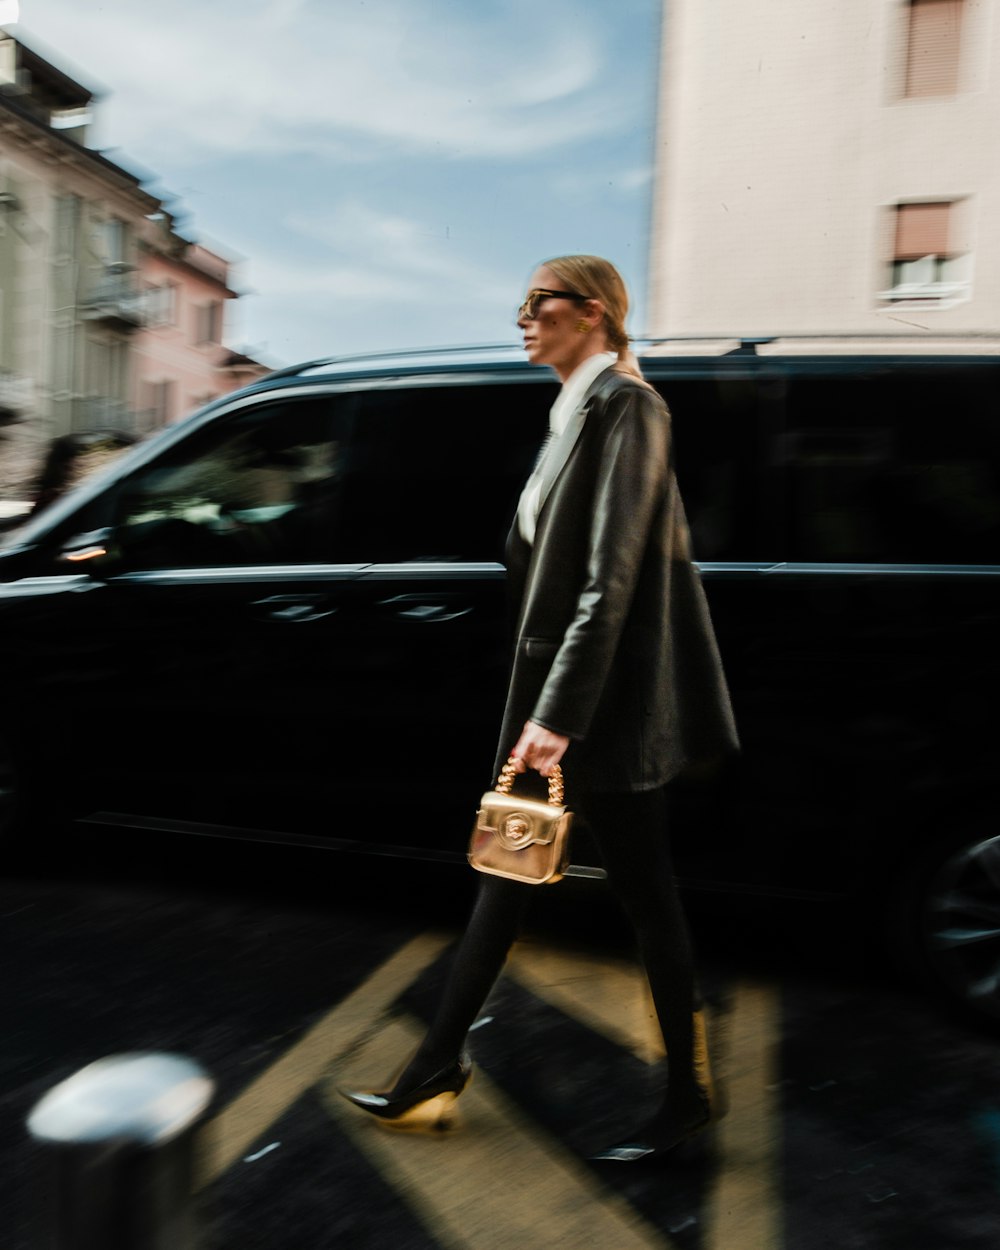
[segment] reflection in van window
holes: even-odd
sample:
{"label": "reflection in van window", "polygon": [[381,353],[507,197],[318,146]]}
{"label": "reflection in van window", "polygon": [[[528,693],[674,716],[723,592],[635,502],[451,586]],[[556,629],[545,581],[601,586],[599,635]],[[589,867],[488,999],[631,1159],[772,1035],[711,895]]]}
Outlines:
{"label": "reflection in van window", "polygon": [[138,568],[314,563],[328,560],[340,488],[346,465],[346,417],[327,400],[267,406],[212,428],[204,438],[191,438],[124,483],[115,530],[127,567]]}

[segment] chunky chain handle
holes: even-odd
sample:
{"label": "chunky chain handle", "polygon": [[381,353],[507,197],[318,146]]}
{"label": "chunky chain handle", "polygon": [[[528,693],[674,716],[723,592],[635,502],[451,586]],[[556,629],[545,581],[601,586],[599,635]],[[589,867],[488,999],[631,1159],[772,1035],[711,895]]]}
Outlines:
{"label": "chunky chain handle", "polygon": [[[548,779],[548,803],[554,806],[562,806],[564,799],[564,783],[562,771],[560,765],[554,765]],[[511,756],[503,767],[495,788],[496,792],[504,794],[510,794],[517,773],[515,757]]]}

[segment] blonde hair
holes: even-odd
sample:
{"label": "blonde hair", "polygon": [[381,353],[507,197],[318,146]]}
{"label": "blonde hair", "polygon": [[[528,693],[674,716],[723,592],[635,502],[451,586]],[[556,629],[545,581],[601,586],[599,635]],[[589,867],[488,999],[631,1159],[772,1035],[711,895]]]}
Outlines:
{"label": "blonde hair", "polygon": [[602,326],[610,349],[618,353],[617,370],[644,381],[636,356],[631,350],[625,324],[629,304],[627,289],[618,271],[609,261],[597,256],[583,254],[557,257],[542,262],[543,266],[551,270],[572,290],[600,302],[605,307]]}

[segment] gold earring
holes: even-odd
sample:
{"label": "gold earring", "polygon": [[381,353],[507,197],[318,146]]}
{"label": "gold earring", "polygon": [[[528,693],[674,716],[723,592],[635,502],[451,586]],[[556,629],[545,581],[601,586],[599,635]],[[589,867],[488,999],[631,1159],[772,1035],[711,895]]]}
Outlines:
{"label": "gold earring", "polygon": [[575,327],[578,333],[584,334],[589,333],[592,329],[591,323],[581,318],[577,322]]}

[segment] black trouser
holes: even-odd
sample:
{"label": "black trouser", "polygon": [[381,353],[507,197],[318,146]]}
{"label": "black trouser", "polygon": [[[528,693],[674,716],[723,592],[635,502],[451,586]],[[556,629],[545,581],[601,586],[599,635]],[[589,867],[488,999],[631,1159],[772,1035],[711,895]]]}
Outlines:
{"label": "black trouser", "polygon": [[[691,944],[686,921],[673,876],[666,824],[666,795],[662,789],[639,793],[578,795],[576,806],[591,828],[611,884],[635,931],[668,1055],[668,1087],[666,1105],[686,1106],[694,1093],[692,1017],[696,1002]],[[470,921],[455,953],[443,994],[427,1035],[395,1087],[403,1092],[455,1060],[519,933],[528,901],[539,888],[484,874]]]}

